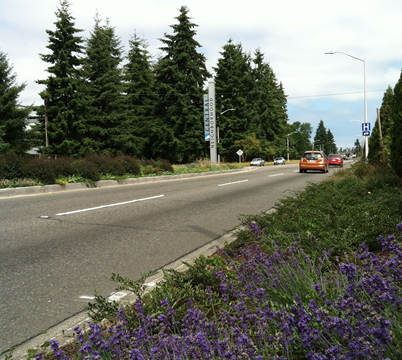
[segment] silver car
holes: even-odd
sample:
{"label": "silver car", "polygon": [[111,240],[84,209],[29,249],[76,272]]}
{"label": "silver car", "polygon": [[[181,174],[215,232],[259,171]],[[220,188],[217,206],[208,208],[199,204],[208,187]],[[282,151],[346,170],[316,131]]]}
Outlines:
{"label": "silver car", "polygon": [[285,159],[282,157],[278,157],[274,159],[274,165],[285,165]]}
{"label": "silver car", "polygon": [[251,166],[265,166],[265,161],[261,158],[255,158],[251,160],[250,165]]}

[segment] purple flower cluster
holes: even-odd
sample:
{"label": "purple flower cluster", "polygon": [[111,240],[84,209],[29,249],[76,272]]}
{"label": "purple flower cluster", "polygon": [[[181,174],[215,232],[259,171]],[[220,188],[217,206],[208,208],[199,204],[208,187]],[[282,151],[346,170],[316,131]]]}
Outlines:
{"label": "purple flower cluster", "polygon": [[[219,288],[225,305],[210,318],[189,300],[187,313],[180,322],[175,320],[175,312],[167,300],[161,301],[165,313],[155,316],[147,315],[140,299],[134,304],[139,325],[129,333],[123,307],[117,317],[118,323],[105,331],[98,325],[91,323],[89,334],[84,334],[80,327],[74,328],[77,340],[81,345],[80,356],[85,359],[131,359],[135,360],[190,359],[279,359],[304,358],[313,360],[324,359],[393,359],[402,358],[402,293],[401,289],[402,271],[402,248],[393,236],[378,238],[385,254],[391,254],[381,260],[363,243],[355,254],[353,262],[339,264],[339,269],[326,267],[329,271],[322,270],[329,260],[330,250],[317,259],[310,259],[302,250],[300,243],[295,243],[288,249],[282,249],[276,242],[269,245],[270,252],[261,251],[262,245],[245,248],[241,253],[243,261],[230,264],[238,279],[231,281],[221,270],[215,273],[221,282]],[[52,341],[51,347],[58,359],[63,360],[67,358],[60,349],[57,341]],[[258,226],[252,224],[253,231],[261,236]],[[402,224],[398,224],[398,230],[402,233]],[[216,299],[211,296],[212,308]]]}

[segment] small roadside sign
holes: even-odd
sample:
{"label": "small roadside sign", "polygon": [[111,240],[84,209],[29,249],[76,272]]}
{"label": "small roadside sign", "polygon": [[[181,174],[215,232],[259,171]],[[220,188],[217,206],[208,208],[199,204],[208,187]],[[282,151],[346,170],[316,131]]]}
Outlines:
{"label": "small roadside sign", "polygon": [[[370,132],[371,128],[370,123],[362,123],[362,131],[363,133],[368,132]],[[368,135],[364,135],[362,136],[366,136]]]}
{"label": "small roadside sign", "polygon": [[240,148],[236,153],[240,156],[244,153],[243,152]]}
{"label": "small roadside sign", "polygon": [[370,131],[363,131],[362,134],[362,136],[370,136]]}

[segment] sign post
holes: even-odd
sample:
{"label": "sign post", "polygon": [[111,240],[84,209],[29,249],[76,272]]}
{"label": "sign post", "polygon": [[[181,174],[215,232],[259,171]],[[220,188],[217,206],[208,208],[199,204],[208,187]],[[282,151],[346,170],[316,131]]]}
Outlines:
{"label": "sign post", "polygon": [[238,154],[239,158],[239,165],[241,168],[241,157],[243,153],[243,152],[240,148],[236,153]]}
{"label": "sign post", "polygon": [[209,116],[209,125],[210,135],[209,139],[210,143],[210,158],[211,164],[217,164],[217,154],[216,131],[216,119],[215,96],[215,84],[214,80],[209,80],[208,84]]}

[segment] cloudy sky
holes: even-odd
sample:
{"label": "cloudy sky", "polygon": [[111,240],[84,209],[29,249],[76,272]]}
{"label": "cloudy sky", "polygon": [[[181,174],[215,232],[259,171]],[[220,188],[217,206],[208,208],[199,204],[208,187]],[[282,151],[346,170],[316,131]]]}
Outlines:
{"label": "cloudy sky", "polygon": [[[170,25],[175,24],[179,9],[183,4],[189,8],[192,21],[198,25],[196,40],[203,46],[199,49],[207,57],[207,67],[212,73],[224,45],[231,39],[242,44],[244,49],[251,53],[260,48],[288,95],[288,112],[290,124],[296,121],[310,123],[315,131],[320,120],[333,133],[338,147],[351,147],[361,132],[361,124],[350,120],[364,121],[364,62],[342,54],[324,55],[325,51],[343,52],[365,60],[367,89],[368,121],[373,125],[376,120],[376,109],[380,108],[384,92],[390,85],[393,89],[401,74],[402,62],[402,38],[399,31],[402,21],[402,0],[339,0],[335,1],[315,0],[249,0],[245,1],[221,0],[70,0],[70,10],[76,22],[76,27],[85,30],[80,34],[86,38],[94,25],[94,17],[97,12],[103,20],[108,17],[127,52],[129,38],[135,32],[147,40],[151,54],[156,55],[161,44],[159,39],[172,32]],[[59,0],[0,0],[0,50],[7,54],[9,63],[13,64],[18,83],[26,82],[27,86],[20,96],[21,105],[42,104],[38,93],[44,88],[36,84],[34,80],[47,78],[47,64],[40,60],[39,55],[48,53],[46,29],[55,30],[56,12]]]}

